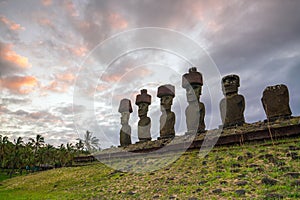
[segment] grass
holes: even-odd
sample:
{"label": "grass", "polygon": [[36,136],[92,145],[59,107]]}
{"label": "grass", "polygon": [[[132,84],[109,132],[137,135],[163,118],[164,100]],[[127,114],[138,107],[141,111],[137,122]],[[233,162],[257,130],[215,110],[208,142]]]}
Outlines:
{"label": "grass", "polygon": [[[245,144],[241,146],[219,147],[215,147],[208,155],[203,158],[199,157],[199,151],[189,151],[180,156],[175,162],[156,171],[143,173],[125,172],[115,170],[101,163],[96,163],[91,165],[78,167],[55,169],[43,172],[19,176],[6,180],[0,181],[0,199],[190,199],[273,199],[266,196],[271,194],[282,196],[286,199],[300,199],[300,187],[294,184],[300,177],[292,177],[286,174],[292,172],[296,172],[300,173],[300,159],[290,154],[300,154],[300,138],[294,138],[277,141],[264,143],[250,144]],[[142,168],[146,162],[159,166],[171,156],[172,154],[166,156],[158,161],[153,157],[135,158],[124,160],[110,160],[110,166],[122,166],[122,162],[130,163],[133,167]],[[269,185],[261,182],[264,177],[278,181],[273,185]],[[245,194],[240,195],[235,192],[238,190],[244,190]]]}

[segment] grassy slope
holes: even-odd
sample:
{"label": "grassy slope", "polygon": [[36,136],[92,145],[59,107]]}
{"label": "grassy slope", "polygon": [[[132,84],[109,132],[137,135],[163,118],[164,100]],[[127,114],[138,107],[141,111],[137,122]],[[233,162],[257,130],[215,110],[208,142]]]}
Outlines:
{"label": "grassy slope", "polygon": [[[193,197],[199,199],[236,199],[240,198],[247,199],[257,198],[260,199],[265,198],[267,194],[278,194],[283,195],[285,199],[296,199],[300,198],[300,186],[294,186],[295,182],[299,181],[300,177],[293,178],[285,174],[289,172],[300,172],[300,159],[296,158],[296,154],[300,155],[300,138],[276,141],[274,145],[270,142],[266,144],[246,144],[241,146],[223,147],[218,147],[211,151],[206,158],[200,158],[197,151],[187,152],[175,162],[168,166],[155,172],[141,173],[123,173],[110,168],[100,163],[88,166],[57,169],[18,177],[0,182],[0,199],[131,199],[135,198],[140,199],[188,199]],[[278,182],[274,185],[266,185],[260,181],[265,177],[276,179]],[[241,189],[245,190],[245,195],[239,196],[235,191]],[[222,191],[213,191],[220,188]],[[241,181],[245,181],[241,186]],[[289,156],[292,153],[294,157]]]}

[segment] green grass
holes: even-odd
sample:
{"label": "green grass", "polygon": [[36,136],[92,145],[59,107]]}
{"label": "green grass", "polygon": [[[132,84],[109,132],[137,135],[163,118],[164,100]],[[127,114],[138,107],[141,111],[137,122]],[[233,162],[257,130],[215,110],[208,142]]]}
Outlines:
{"label": "green grass", "polygon": [[[143,173],[123,172],[115,170],[101,163],[96,163],[92,165],[77,167],[57,169],[20,176],[0,182],[0,199],[120,199],[188,199],[193,197],[199,199],[265,199],[267,194],[277,194],[281,195],[286,199],[300,199],[300,186],[293,186],[293,183],[300,178],[293,178],[286,175],[289,172],[300,172],[300,160],[293,158],[288,155],[292,152],[300,154],[300,150],[291,150],[289,146],[300,149],[300,138],[275,141],[274,146],[272,142],[252,144],[245,144],[241,146],[221,147],[216,147],[204,158],[199,157],[199,150],[186,152],[170,165],[156,171]],[[124,161],[140,168],[146,163],[155,163],[156,161],[154,157],[149,158],[132,158]],[[264,176],[279,181],[274,185],[267,185],[260,182]],[[114,166],[122,166],[122,160],[115,160],[109,162]],[[239,196],[235,191],[241,189],[245,190],[245,195]],[[165,156],[165,162],[167,161],[171,154]],[[221,193],[216,193],[215,189],[221,189]],[[160,160],[156,165],[162,164],[164,160]],[[245,180],[244,184],[237,185]]]}

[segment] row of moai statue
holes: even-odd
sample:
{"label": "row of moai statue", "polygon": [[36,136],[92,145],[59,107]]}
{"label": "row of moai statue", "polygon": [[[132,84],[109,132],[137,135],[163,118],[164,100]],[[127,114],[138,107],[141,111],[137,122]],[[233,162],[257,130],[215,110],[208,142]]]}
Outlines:
{"label": "row of moai statue", "polygon": [[[185,111],[187,131],[186,134],[193,134],[205,132],[205,124],[204,120],[205,116],[205,105],[200,100],[200,95],[202,94],[203,78],[201,73],[197,71],[197,68],[191,67],[188,72],[182,76],[182,87],[186,90],[186,94],[188,105]],[[220,110],[223,128],[228,128],[243,125],[245,122],[244,114],[245,106],[245,98],[237,92],[240,85],[240,81],[238,75],[228,75],[222,78],[222,90],[225,97],[220,102]],[[289,97],[288,88],[284,85],[278,85],[274,86],[269,86],[264,90],[262,99],[261,99],[268,121],[273,121],[279,118],[288,118],[292,115],[289,105]],[[157,139],[175,138],[175,113],[170,110],[175,96],[175,86],[168,84],[158,87],[157,93],[157,97],[160,98],[160,108],[162,113],[160,119],[160,137]],[[148,94],[146,89],[142,89],[141,94],[137,94],[135,103],[138,107],[138,114],[139,118],[138,127],[138,138],[140,142],[151,141],[151,135],[150,131],[151,125],[151,119],[147,116],[148,108],[151,103],[151,95]],[[130,114],[133,112],[130,99],[122,99],[118,110],[121,114],[121,119],[120,142],[121,146],[126,146],[132,143],[131,140],[131,128],[128,123]]]}

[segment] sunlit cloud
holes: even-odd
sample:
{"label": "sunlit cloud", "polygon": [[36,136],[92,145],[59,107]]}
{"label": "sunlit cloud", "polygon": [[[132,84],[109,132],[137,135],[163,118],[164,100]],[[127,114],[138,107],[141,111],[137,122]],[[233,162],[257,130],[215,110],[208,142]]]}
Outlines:
{"label": "sunlit cloud", "polygon": [[74,74],[72,73],[63,73],[65,74],[60,74],[56,75],[57,80],[61,81],[66,82],[72,83],[75,79],[76,78]]}
{"label": "sunlit cloud", "polygon": [[48,91],[60,93],[64,93],[68,91],[69,87],[69,85],[68,84],[56,81],[51,81],[49,85],[45,86],[43,89]]}
{"label": "sunlit cloud", "polygon": [[79,15],[79,13],[76,9],[75,5],[72,1],[68,0],[64,1],[64,7],[69,15],[73,17],[78,17]]}
{"label": "sunlit cloud", "polygon": [[81,56],[79,57],[84,56],[85,56],[88,50],[86,47],[82,46],[81,47],[77,47],[71,48],[71,52],[76,56]]}
{"label": "sunlit cloud", "polygon": [[13,46],[10,44],[6,44],[1,48],[0,49],[0,55],[1,59],[5,60],[6,61],[16,65],[21,68],[27,68],[31,67],[31,65],[28,60],[28,58],[23,56],[19,55],[14,51],[12,49]]}
{"label": "sunlit cloud", "polygon": [[10,20],[4,16],[0,16],[0,21],[6,25],[9,29],[14,31],[25,30],[25,28],[21,26],[21,25],[14,22]]}
{"label": "sunlit cloud", "polygon": [[52,4],[52,0],[42,0],[42,4],[45,6],[50,6]]}
{"label": "sunlit cloud", "polygon": [[111,13],[110,15],[109,13],[109,17],[108,19],[111,26],[116,29],[124,29],[128,27],[128,21],[119,14],[117,13]]}
{"label": "sunlit cloud", "polygon": [[38,79],[32,76],[13,76],[11,77],[0,78],[0,85],[4,88],[8,89],[11,92],[17,94],[22,94],[20,95],[31,93],[34,89],[34,88],[38,86]]}
{"label": "sunlit cloud", "polygon": [[41,25],[46,26],[53,27],[53,22],[50,20],[46,18],[41,18],[43,19],[38,19],[38,23]]}
{"label": "sunlit cloud", "polygon": [[149,76],[153,73],[152,72],[150,69],[146,68],[137,68],[131,71],[129,69],[128,73],[126,70],[127,68],[125,67],[121,69],[123,70],[119,70],[115,72],[111,73],[104,74],[101,79],[102,80],[106,82],[111,83],[121,82],[123,83],[132,81],[136,79],[140,79],[144,77]]}

